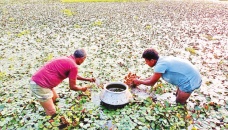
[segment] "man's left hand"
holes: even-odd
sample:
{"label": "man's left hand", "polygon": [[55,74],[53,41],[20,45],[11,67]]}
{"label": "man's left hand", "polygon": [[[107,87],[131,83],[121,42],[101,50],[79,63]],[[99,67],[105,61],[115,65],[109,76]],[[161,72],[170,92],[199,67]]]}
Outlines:
{"label": "man's left hand", "polygon": [[95,78],[91,78],[87,81],[94,82],[97,80]]}

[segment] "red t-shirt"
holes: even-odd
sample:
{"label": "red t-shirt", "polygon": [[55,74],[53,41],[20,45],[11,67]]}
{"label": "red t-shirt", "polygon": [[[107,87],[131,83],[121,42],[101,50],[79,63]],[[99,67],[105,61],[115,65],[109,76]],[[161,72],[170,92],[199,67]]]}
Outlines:
{"label": "red t-shirt", "polygon": [[31,80],[35,82],[40,86],[46,88],[50,88],[50,89],[55,87],[59,84],[66,78],[68,77],[70,79],[76,80],[78,72],[77,63],[76,65],[74,56],[64,56],[66,57],[62,57],[52,60],[51,61],[47,63],[41,68],[33,75]]}

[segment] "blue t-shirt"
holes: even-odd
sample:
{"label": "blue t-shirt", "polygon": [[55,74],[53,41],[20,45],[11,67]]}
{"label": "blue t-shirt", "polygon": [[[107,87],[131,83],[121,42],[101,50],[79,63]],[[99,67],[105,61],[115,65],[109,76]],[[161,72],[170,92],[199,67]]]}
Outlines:
{"label": "blue t-shirt", "polygon": [[166,81],[170,83],[183,89],[186,89],[182,87],[186,86],[186,84],[192,88],[187,88],[193,90],[200,87],[201,83],[201,77],[199,72],[189,61],[175,57],[170,56],[168,57],[160,57],[157,62],[154,68],[154,72],[157,73],[162,73],[162,78]]}

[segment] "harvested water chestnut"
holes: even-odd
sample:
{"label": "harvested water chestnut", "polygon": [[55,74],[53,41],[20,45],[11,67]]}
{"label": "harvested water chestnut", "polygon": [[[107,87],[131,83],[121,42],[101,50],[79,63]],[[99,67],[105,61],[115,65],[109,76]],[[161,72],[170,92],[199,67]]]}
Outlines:
{"label": "harvested water chestnut", "polygon": [[127,76],[125,76],[124,81],[124,83],[128,85],[128,87],[133,88],[137,86],[133,83],[134,78],[135,79],[140,77],[135,74],[130,72],[130,74],[129,72]]}

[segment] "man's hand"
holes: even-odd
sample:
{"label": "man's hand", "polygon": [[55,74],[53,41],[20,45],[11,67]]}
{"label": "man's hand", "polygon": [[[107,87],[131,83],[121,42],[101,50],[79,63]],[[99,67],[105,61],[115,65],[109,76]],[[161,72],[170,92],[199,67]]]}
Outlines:
{"label": "man's hand", "polygon": [[96,80],[95,78],[91,78],[89,79],[88,80],[88,81],[93,82],[97,81]]}
{"label": "man's hand", "polygon": [[142,80],[140,80],[136,78],[136,79],[133,80],[133,84],[135,84],[137,86],[142,84],[141,81]]}
{"label": "man's hand", "polygon": [[84,92],[87,90],[87,87],[81,87],[80,90]]}
{"label": "man's hand", "polygon": [[134,79],[133,82],[135,85],[139,85],[143,84],[144,85],[148,85],[153,86],[159,79],[162,75],[162,73],[153,73],[155,74],[145,80]]}
{"label": "man's hand", "polygon": [[84,78],[78,75],[77,76],[77,80],[89,81],[90,82],[95,82],[97,80],[94,78]]}

